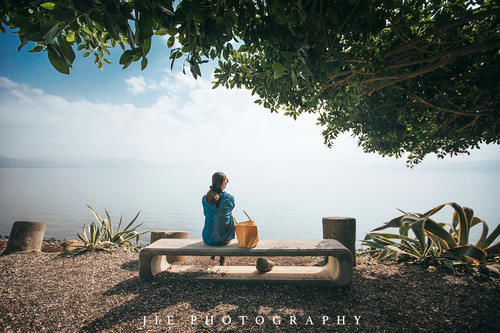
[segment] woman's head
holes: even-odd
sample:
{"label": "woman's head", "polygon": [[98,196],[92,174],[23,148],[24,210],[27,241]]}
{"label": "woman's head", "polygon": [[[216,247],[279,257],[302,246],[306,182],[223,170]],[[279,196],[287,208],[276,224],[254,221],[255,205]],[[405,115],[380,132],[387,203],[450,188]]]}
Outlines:
{"label": "woman's head", "polygon": [[217,172],[213,174],[212,179],[212,186],[211,184],[210,189],[207,193],[206,198],[207,204],[208,202],[211,206],[212,205],[216,204],[219,199],[219,194],[226,188],[228,181],[227,177],[224,173],[220,172]]}

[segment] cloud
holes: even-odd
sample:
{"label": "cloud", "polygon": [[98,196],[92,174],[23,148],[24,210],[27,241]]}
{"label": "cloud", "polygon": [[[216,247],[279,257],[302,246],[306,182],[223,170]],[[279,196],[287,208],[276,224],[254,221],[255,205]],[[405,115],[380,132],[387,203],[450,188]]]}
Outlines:
{"label": "cloud", "polygon": [[134,158],[172,165],[213,165],[228,164],[241,165],[275,160],[278,155],[293,157],[323,150],[319,128],[315,126],[313,118],[305,117],[299,121],[272,114],[253,103],[253,98],[247,91],[239,90],[211,89],[210,82],[191,79],[187,74],[166,75],[162,80],[146,85],[147,80],[142,76],[126,82],[133,89],[147,94],[148,87],[164,92],[147,107],[138,107],[131,104],[118,105],[94,102],[84,99],[74,101],[40,91],[5,78],[0,78],[0,126],[2,130],[0,136],[0,153],[13,157],[62,158],[80,159],[89,158]]}
{"label": "cloud", "polygon": [[[70,100],[0,77],[0,154],[15,158],[82,159],[124,158],[129,159],[139,159],[180,168],[203,168],[207,170],[230,169],[263,174],[270,170],[293,174],[321,172],[330,173],[334,170],[364,167],[381,162],[404,169],[404,160],[382,159],[377,154],[364,154],[350,135],[340,136],[332,150],[326,148],[314,115],[304,114],[296,120],[279,114],[273,114],[254,103],[254,97],[246,90],[212,89],[209,82],[201,79],[195,80],[190,77],[179,73],[166,75],[156,81],[140,76],[128,79],[126,83],[131,91],[153,97],[147,106],[141,107],[131,104],[96,103],[88,99]],[[488,147],[491,156],[498,156],[498,146]]]}
{"label": "cloud", "polygon": [[141,75],[137,76],[131,77],[125,80],[127,85],[127,89],[133,93],[134,95],[137,94],[144,92],[146,89],[146,83],[144,77]]}

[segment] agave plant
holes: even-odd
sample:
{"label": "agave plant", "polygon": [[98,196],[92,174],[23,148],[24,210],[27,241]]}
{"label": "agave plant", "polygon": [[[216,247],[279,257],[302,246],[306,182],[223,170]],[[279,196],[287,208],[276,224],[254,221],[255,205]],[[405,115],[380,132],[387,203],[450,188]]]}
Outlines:
{"label": "agave plant", "polygon": [[137,229],[143,224],[132,226],[139,216],[140,212],[122,229],[122,217],[121,217],[116,231],[113,230],[113,225],[111,217],[107,210],[105,210],[107,219],[102,218],[95,209],[88,205],[89,208],[97,220],[97,224],[93,222],[86,228],[84,225],[82,234],[78,233],[78,237],[85,243],[85,248],[91,250],[104,250],[116,247],[122,247],[130,251],[135,251],[136,247],[131,240],[135,239],[137,244],[140,236],[148,231],[139,232]]}
{"label": "agave plant", "polygon": [[[369,233],[362,242],[370,248],[369,252],[380,259],[411,261],[423,261],[431,259],[445,264],[451,268],[455,265],[464,265],[469,267],[475,265],[486,265],[500,255],[500,242],[495,244],[491,245],[500,234],[500,225],[488,236],[489,229],[487,223],[474,215],[473,209],[466,207],[462,207],[456,203],[452,202],[435,207],[424,214],[414,213],[409,213],[399,210],[404,214],[393,219]],[[435,221],[430,217],[448,205],[453,208],[452,224],[448,224]],[[469,244],[469,237],[471,228],[479,224],[484,228],[479,240],[474,244]],[[399,229],[399,233],[381,233],[377,231],[392,227]],[[410,237],[408,234],[410,229],[416,237]]]}
{"label": "agave plant", "polygon": [[83,230],[81,236],[78,232],[78,237],[83,241],[87,248],[91,249],[92,250],[96,250],[102,247],[102,243],[104,242],[103,235],[100,227],[99,227],[93,222],[86,227],[84,224]]}

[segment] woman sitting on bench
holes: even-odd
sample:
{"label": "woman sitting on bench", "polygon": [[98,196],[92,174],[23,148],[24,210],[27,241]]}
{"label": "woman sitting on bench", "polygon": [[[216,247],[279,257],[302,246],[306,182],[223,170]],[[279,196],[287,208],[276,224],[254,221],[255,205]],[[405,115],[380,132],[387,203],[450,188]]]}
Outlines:
{"label": "woman sitting on bench", "polygon": [[[224,191],[229,181],[226,175],[221,172],[215,172],[212,177],[212,184],[209,191],[202,197],[202,203],[205,217],[205,221],[202,236],[203,240],[207,245],[214,246],[223,246],[228,244],[235,236],[234,221],[232,217],[232,212],[235,206],[234,197],[230,194]],[[220,265],[224,265],[224,257],[220,256]]]}

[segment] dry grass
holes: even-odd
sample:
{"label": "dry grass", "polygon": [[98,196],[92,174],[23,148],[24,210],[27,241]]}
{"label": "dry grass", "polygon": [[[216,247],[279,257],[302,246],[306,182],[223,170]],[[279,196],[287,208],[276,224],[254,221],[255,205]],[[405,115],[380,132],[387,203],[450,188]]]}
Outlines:
{"label": "dry grass", "polygon": [[[162,272],[153,282],[142,283],[137,279],[138,255],[118,250],[111,253],[89,253],[75,257],[59,257],[53,253],[13,254],[0,257],[0,332],[162,332],[166,331],[181,332],[236,331],[242,332],[299,331],[356,331],[383,332],[418,331],[495,332],[500,326],[499,309],[499,279],[479,280],[471,276],[452,276],[441,270],[431,272],[419,266],[383,265],[366,258],[359,258],[354,271],[353,287],[332,289],[317,287],[303,287],[284,284],[245,284],[200,281],[187,278],[174,280]],[[317,265],[322,258],[271,258],[279,264]],[[227,264],[241,264],[254,263],[256,258],[226,258]],[[187,263],[216,264],[207,257],[190,257]],[[345,325],[337,325],[337,316],[345,317]],[[207,325],[204,319],[213,316],[214,325]],[[281,317],[280,325],[273,324],[273,317]],[[226,326],[221,320],[228,322],[229,315],[233,321]],[[191,325],[192,316],[197,316],[197,321]],[[289,325],[295,316],[297,325]],[[256,324],[256,319],[265,321],[262,325]],[[323,325],[323,316],[328,316],[328,321]],[[241,316],[246,316],[245,324],[241,323]],[[168,326],[168,315],[174,323]],[[360,319],[356,326],[355,315]]]}

